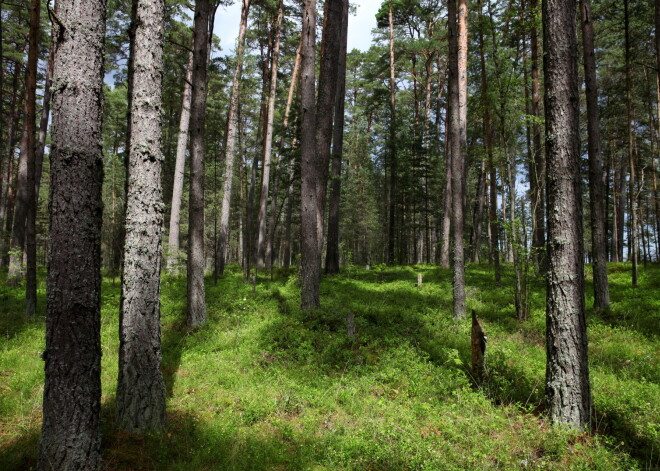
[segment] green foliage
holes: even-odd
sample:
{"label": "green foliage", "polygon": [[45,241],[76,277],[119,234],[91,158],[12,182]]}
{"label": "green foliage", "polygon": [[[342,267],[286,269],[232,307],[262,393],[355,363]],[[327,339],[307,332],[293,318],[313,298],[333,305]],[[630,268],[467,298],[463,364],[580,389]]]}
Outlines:
{"label": "green foliage", "polygon": [[[634,306],[655,306],[660,269],[651,266],[642,278],[633,304],[624,298],[630,271],[612,267],[612,313],[606,318],[589,316],[591,362],[596,434],[575,433],[551,427],[543,416],[544,346],[544,297],[542,280],[531,283],[531,317],[524,323],[517,322],[510,294],[492,281],[492,271],[482,266],[467,267],[468,306],[477,310],[489,337],[487,360],[490,378],[480,390],[470,386],[469,323],[456,324],[451,317],[451,273],[432,266],[389,268],[380,265],[367,270],[352,266],[347,271],[351,275],[326,278],[322,285],[323,308],[311,313],[299,311],[299,286],[295,274],[282,272],[274,281],[263,281],[255,290],[243,283],[240,268],[231,266],[217,286],[207,284],[209,324],[194,331],[185,327],[185,278],[165,276],[162,281],[163,371],[168,393],[168,430],[160,436],[135,437],[115,430],[114,402],[117,368],[119,284],[104,279],[102,316],[104,460],[109,469],[351,470],[576,469],[650,469],[658,465],[657,456],[660,387],[658,383],[657,326],[640,320],[657,314],[646,308],[635,317],[627,310]],[[35,464],[41,411],[44,281],[40,282],[41,320],[26,322],[22,317],[22,291],[1,285],[0,410],[0,469],[28,469]],[[353,314],[356,336],[347,334],[346,318]],[[512,269],[505,265],[502,282],[510,284]],[[423,273],[423,285],[417,287],[417,273]]]}

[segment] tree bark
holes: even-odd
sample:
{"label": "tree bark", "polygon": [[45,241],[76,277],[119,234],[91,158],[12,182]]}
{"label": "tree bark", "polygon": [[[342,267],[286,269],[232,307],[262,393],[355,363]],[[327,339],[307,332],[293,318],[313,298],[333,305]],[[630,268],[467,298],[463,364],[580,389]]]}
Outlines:
{"label": "tree bark", "polygon": [[190,117],[191,95],[191,87],[193,67],[193,54],[191,50],[184,81],[182,104],[177,141],[176,155],[171,205],[166,266],[169,273],[178,273],[179,257],[180,213],[182,201],[185,171],[185,163],[188,144]]}
{"label": "tree bark", "polygon": [[[31,265],[30,270],[30,278],[27,282],[26,301],[26,315],[32,316],[36,307],[36,258],[35,231],[36,214],[35,187],[35,137],[36,93],[40,24],[40,4],[32,2],[30,8],[29,46],[25,77],[25,90],[24,115],[16,189],[16,196],[9,257],[9,270],[7,276],[7,284],[11,286],[17,286],[23,278],[23,251],[27,242]],[[26,238],[27,231],[33,239],[28,242]],[[28,216],[31,227],[28,229]]]}
{"label": "tree bark", "polygon": [[342,19],[338,62],[336,99],[334,107],[334,122],[332,144],[331,190],[328,219],[328,228],[325,270],[326,274],[336,274],[340,273],[339,235],[341,184],[341,170],[343,150],[344,116],[345,89],[348,18],[349,1],[342,0]]}
{"label": "tree bark", "polygon": [[452,207],[451,222],[453,250],[452,262],[453,278],[453,310],[455,319],[462,319],[465,315],[465,288],[464,265],[463,224],[463,205],[464,173],[467,143],[466,138],[465,119],[467,90],[461,91],[467,84],[465,74],[467,47],[466,41],[467,37],[466,23],[467,9],[465,0],[459,0],[458,22],[456,18],[456,5],[455,0],[450,0],[448,10],[449,32],[449,70],[451,86],[449,117],[451,165]]}
{"label": "tree bark", "polygon": [[134,82],[131,101],[131,132],[128,159],[128,173],[124,253],[120,315],[120,335],[119,372],[117,388],[117,421],[120,428],[135,433],[163,430],[165,419],[165,388],[161,372],[160,291],[161,239],[163,219],[161,176],[163,158],[162,149],[161,115],[162,93],[164,9],[163,0],[133,0],[137,3],[134,51]]}
{"label": "tree bark", "polygon": [[397,192],[398,170],[397,145],[396,106],[395,54],[394,51],[394,27],[392,5],[392,0],[389,0],[388,21],[389,19],[389,60],[390,76],[389,80],[390,98],[389,149],[389,166],[390,174],[389,203],[388,238],[387,261],[390,265],[396,263],[395,256],[396,236],[397,203],[398,197]]}
{"label": "tree bark", "polygon": [[240,97],[241,78],[248,16],[250,4],[250,0],[242,0],[241,18],[237,43],[236,61],[230,97],[230,105],[227,118],[227,133],[225,145],[225,166],[219,228],[218,233],[218,251],[217,270],[219,275],[224,274],[225,260],[227,251],[229,227],[229,218],[231,203],[234,169],[236,157],[236,145],[238,130],[238,108]]}
{"label": "tree bark", "polygon": [[581,0],[584,68],[585,76],[588,127],[589,183],[593,265],[594,291],[594,311],[607,311],[609,307],[609,295],[607,265],[607,233],[605,223],[606,218],[605,203],[606,199],[605,186],[606,175],[601,150],[600,127],[594,46],[593,21],[590,0]]}
{"label": "tree bark", "polygon": [[37,144],[35,152],[35,196],[38,207],[40,187],[41,189],[41,181],[43,170],[43,159],[45,151],[46,142],[50,113],[52,79],[53,73],[55,30],[51,31],[51,41],[46,75],[44,87],[44,91]]}
{"label": "tree bark", "polygon": [[548,217],[548,263],[546,331],[547,364],[546,371],[546,400],[551,421],[577,428],[587,428],[590,424],[591,400],[587,354],[587,334],[584,301],[584,286],[581,182],[579,160],[579,98],[577,64],[576,5],[574,0],[544,0],[543,5],[543,42],[544,46],[545,94]]}
{"label": "tree bark", "polygon": [[318,196],[317,190],[318,168],[315,154],[316,150],[315,141],[316,115],[315,90],[316,41],[316,0],[303,0],[303,17],[301,73],[301,143],[300,147],[301,155],[301,306],[304,310],[319,307],[320,265],[318,261],[319,248],[317,224]]}
{"label": "tree bark", "polygon": [[100,241],[101,237],[103,164],[102,142],[103,44],[105,29],[105,2],[101,0],[79,1],[58,0],[57,15],[60,21],[54,61],[53,84],[53,114],[49,213],[50,217],[50,246],[48,262],[46,320],[45,379],[43,402],[43,422],[40,446],[39,470],[100,470],[102,466],[100,449],[101,347],[100,339],[101,267]]}
{"label": "tree bark", "polygon": [[195,5],[192,91],[191,103],[190,144],[191,148],[190,159],[189,229],[187,272],[187,322],[189,326],[196,326],[204,324],[206,320],[205,289],[204,284],[205,254],[204,225],[204,163],[205,151],[204,146],[207,81],[209,6],[209,0],[197,0]]}
{"label": "tree bark", "polygon": [[283,11],[283,0],[279,0],[278,10],[273,41],[274,41],[271,64],[271,71],[270,86],[267,109],[266,124],[266,129],[264,140],[262,160],[261,189],[257,222],[258,233],[257,236],[257,268],[262,270],[266,264],[266,243],[267,233],[266,229],[268,200],[272,149],[275,103],[277,88],[277,80],[280,40]]}
{"label": "tree bark", "polygon": [[628,161],[630,174],[629,183],[630,213],[630,224],[629,253],[632,264],[632,285],[637,287],[638,277],[638,260],[639,256],[638,237],[638,218],[636,186],[636,168],[634,152],[633,108],[630,50],[629,11],[629,0],[624,0],[624,19],[625,41],[625,65],[626,87],[626,120],[628,131]]}

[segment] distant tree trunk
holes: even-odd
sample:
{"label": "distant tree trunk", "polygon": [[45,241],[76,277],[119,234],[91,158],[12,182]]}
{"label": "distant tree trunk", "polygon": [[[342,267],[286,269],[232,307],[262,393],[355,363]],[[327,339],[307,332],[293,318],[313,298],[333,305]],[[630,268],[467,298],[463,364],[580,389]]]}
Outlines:
{"label": "distant tree trunk", "polygon": [[2,177],[0,193],[0,266],[4,267],[8,259],[6,250],[7,244],[7,233],[11,228],[11,218],[9,200],[9,195],[13,173],[14,154],[17,123],[17,109],[21,107],[24,94],[19,93],[20,72],[21,70],[20,64],[16,62],[14,65],[12,92],[12,96],[8,112],[6,140],[7,146],[2,156],[7,158],[2,169]]}
{"label": "distant tree trunk", "polygon": [[609,307],[609,294],[607,268],[607,233],[605,223],[606,218],[605,205],[606,198],[605,189],[606,174],[601,153],[601,146],[595,59],[594,48],[593,21],[590,0],[581,0],[582,31],[583,37],[583,51],[588,122],[589,183],[593,264],[594,292],[594,310],[599,311],[607,311]]}
{"label": "distant tree trunk", "polygon": [[[446,124],[445,157],[445,183],[443,195],[443,213],[441,239],[440,260],[440,264],[442,268],[449,268],[450,262],[450,241],[451,225],[452,203],[452,173],[451,137],[449,130],[450,124],[450,116],[449,109],[450,105],[448,103]],[[451,97],[453,83],[448,83],[448,97]]]}
{"label": "distant tree trunk", "polygon": [[315,141],[316,115],[315,89],[316,43],[316,0],[303,0],[303,18],[301,74],[301,143],[300,147],[301,157],[301,305],[304,310],[319,307],[320,267],[318,261],[318,253],[319,247],[317,225],[317,191],[318,167],[315,155],[316,150]]}
{"label": "distant tree trunk", "polygon": [[277,17],[273,41],[274,41],[271,64],[271,71],[270,86],[267,109],[266,124],[266,129],[264,140],[262,160],[261,189],[257,222],[258,233],[257,236],[257,269],[263,269],[266,264],[266,243],[267,233],[266,229],[268,200],[272,149],[274,116],[275,110],[275,103],[277,88],[277,79],[281,29],[283,13],[283,0],[279,0]]}
{"label": "distant tree trunk", "polygon": [[35,197],[38,204],[39,192],[41,185],[41,181],[43,170],[43,159],[45,151],[46,140],[50,113],[51,91],[53,68],[55,41],[54,37],[56,33],[52,30],[49,56],[44,87],[44,94],[42,102],[42,106],[37,144],[35,152]]}
{"label": "distant tree trunk", "polygon": [[227,119],[227,132],[225,146],[225,167],[219,229],[218,234],[218,258],[216,262],[218,275],[223,275],[228,242],[229,220],[233,182],[234,166],[236,158],[236,144],[238,129],[238,108],[240,97],[241,78],[248,16],[250,4],[250,0],[242,0],[242,6],[238,40],[237,41],[236,61],[230,97],[230,104]]}
{"label": "distant tree trunk", "polygon": [[50,160],[50,235],[48,259],[46,322],[45,379],[43,402],[43,421],[38,469],[43,470],[100,470],[102,466],[100,448],[101,350],[100,331],[101,279],[101,252],[103,159],[102,146],[103,44],[105,28],[105,2],[97,0],[83,1],[57,0],[57,15],[60,21],[54,59],[53,81],[59,85],[52,90],[53,118]]}
{"label": "distant tree trunk", "polygon": [[582,199],[579,157],[579,97],[577,63],[578,50],[576,34],[576,5],[574,0],[544,0],[543,5],[543,42],[544,46],[546,149],[547,162],[548,232],[547,337],[546,400],[551,421],[577,428],[588,428],[590,423],[591,400],[587,354],[587,337],[584,298]]}
{"label": "distant tree trunk", "polygon": [[389,80],[390,98],[389,149],[389,166],[390,174],[389,203],[388,238],[387,259],[388,264],[395,264],[396,229],[397,207],[397,184],[398,176],[397,137],[396,114],[396,91],[395,68],[394,39],[394,27],[392,5],[392,0],[389,0],[389,11],[388,15],[389,21],[389,60],[390,76]]}
{"label": "distant tree trunk", "polygon": [[191,148],[190,159],[189,229],[188,254],[187,269],[187,325],[194,326],[204,324],[206,320],[205,289],[204,284],[205,254],[204,231],[204,153],[205,117],[207,86],[207,80],[209,5],[209,0],[197,0],[195,4],[193,62],[192,96],[191,101],[190,144]]}
{"label": "distant tree trunk", "polygon": [[637,287],[638,275],[638,257],[639,259],[638,235],[636,181],[636,168],[634,154],[633,107],[632,92],[632,81],[631,72],[630,49],[629,14],[629,0],[624,0],[624,19],[625,41],[625,65],[626,87],[626,121],[628,129],[628,160],[630,173],[629,184],[630,210],[630,231],[629,244],[630,258],[632,262],[632,285]]}
{"label": "distant tree trunk", "polygon": [[190,119],[191,93],[191,87],[193,67],[193,54],[191,50],[189,56],[184,83],[182,104],[177,142],[176,155],[169,227],[166,266],[169,273],[177,273],[179,264],[179,245],[180,223],[180,215],[183,193],[186,154],[188,147],[188,139]]}
{"label": "distant tree trunk", "polygon": [[[23,250],[26,245],[32,253],[28,255],[32,265],[30,269],[30,278],[27,282],[26,301],[26,315],[32,316],[36,307],[36,258],[35,231],[36,214],[35,187],[35,136],[36,94],[38,55],[40,28],[40,4],[33,1],[30,8],[29,48],[25,76],[25,93],[23,131],[21,142],[16,191],[16,198],[10,246],[9,263],[9,270],[7,276],[7,285],[17,286],[23,278]],[[26,234],[29,230],[32,241],[26,241]],[[27,229],[27,220],[29,216],[31,227]]]}
{"label": "distant tree trunk", "polygon": [[452,263],[453,275],[453,310],[455,319],[462,319],[465,315],[465,289],[464,266],[463,225],[463,215],[464,173],[467,143],[466,127],[466,115],[467,97],[465,69],[467,58],[467,9],[466,0],[459,0],[458,22],[456,18],[456,5],[455,0],[450,0],[448,10],[449,32],[449,68],[451,87],[449,120],[451,161],[452,203],[452,211],[451,220],[453,251]]}
{"label": "distant tree trunk", "polygon": [[325,270],[327,274],[338,274],[340,270],[339,247],[340,198],[341,194],[341,169],[343,150],[344,116],[346,66],[348,19],[349,1],[342,0],[342,22],[341,29],[336,97],[334,113],[334,122],[332,142],[332,156],[331,189],[328,219],[328,227],[327,246]]}
{"label": "distant tree trunk", "polygon": [[[545,256],[545,179],[546,165],[542,145],[540,120],[541,116],[540,106],[541,102],[540,82],[539,73],[538,35],[535,18],[532,18],[530,34],[531,38],[531,99],[532,104],[531,113],[534,118],[532,126],[533,148],[533,157],[530,162],[530,190],[532,210],[532,245],[537,265],[542,272]],[[530,10],[534,16],[538,10],[538,0],[530,0]]]}
{"label": "distant tree trunk", "polygon": [[161,179],[162,161],[161,103],[163,64],[164,0],[134,0],[137,4],[134,44],[134,82],[131,101],[131,131],[129,152],[123,275],[120,314],[120,335],[119,372],[117,388],[117,421],[120,428],[135,433],[162,430],[165,420],[165,388],[161,372],[160,295],[161,238],[163,219],[163,209]]}
{"label": "distant tree trunk", "polygon": [[35,315],[37,304],[37,272],[36,249],[36,188],[35,175],[36,171],[35,158],[35,123],[37,68],[40,31],[40,0],[32,0],[30,8],[30,30],[29,35],[30,46],[28,58],[28,67],[26,77],[26,100],[30,105],[30,111],[26,109],[27,149],[27,174],[25,244],[26,248],[26,285],[25,314],[29,319]]}
{"label": "distant tree trunk", "polygon": [[487,83],[487,72],[485,62],[485,54],[483,14],[483,6],[480,1],[478,6],[479,10],[479,44],[480,52],[481,84],[483,115],[483,122],[484,144],[486,148],[488,169],[490,198],[489,205],[490,255],[489,254],[494,266],[495,276],[495,281],[500,283],[500,260],[497,213],[497,191],[496,168],[494,163],[492,139],[491,111]]}

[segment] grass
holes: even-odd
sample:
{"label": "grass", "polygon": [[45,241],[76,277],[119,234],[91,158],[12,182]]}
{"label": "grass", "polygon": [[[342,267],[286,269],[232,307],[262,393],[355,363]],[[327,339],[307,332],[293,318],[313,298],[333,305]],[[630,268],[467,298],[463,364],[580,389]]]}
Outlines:
{"label": "grass", "polygon": [[[496,285],[487,266],[467,266],[468,308],[476,310],[488,334],[489,381],[480,389],[473,389],[469,375],[469,321],[455,323],[451,318],[451,272],[431,266],[361,269],[349,266],[341,276],[324,278],[321,289],[322,309],[309,313],[299,311],[299,286],[294,274],[278,273],[273,281],[261,281],[254,293],[235,267],[216,285],[207,283],[208,323],[195,331],[185,327],[185,279],[164,277],[162,286],[163,370],[168,393],[168,429],[161,435],[137,437],[118,431],[114,422],[114,399],[117,373],[119,285],[106,278],[103,284],[102,333],[102,373],[103,455],[107,470],[486,470],[537,469],[560,470],[643,470],[660,468],[660,377],[658,339],[660,324],[660,267],[650,266],[641,272],[639,288],[630,288],[630,271],[627,265],[611,265],[612,311],[603,317],[588,312],[595,431],[591,434],[572,432],[551,426],[543,415],[544,347],[544,286],[542,280],[532,280],[530,320],[521,324],[514,319],[511,272],[505,271],[502,285]],[[41,314],[34,322],[22,318],[22,289],[6,287],[0,282],[0,470],[32,469],[36,464],[43,387],[44,281],[39,285]],[[355,318],[356,337],[348,337],[345,325],[349,314]],[[416,287],[417,273],[423,273],[424,285]]]}

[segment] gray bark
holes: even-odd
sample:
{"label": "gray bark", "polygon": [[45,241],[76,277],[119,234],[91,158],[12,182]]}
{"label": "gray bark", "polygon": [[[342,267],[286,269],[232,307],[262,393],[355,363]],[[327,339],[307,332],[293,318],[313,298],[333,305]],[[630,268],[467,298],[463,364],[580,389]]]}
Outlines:
{"label": "gray bark", "polygon": [[233,182],[234,166],[236,158],[236,145],[238,130],[238,108],[240,96],[240,88],[245,42],[245,35],[247,28],[247,22],[250,4],[250,0],[242,0],[241,18],[237,43],[236,64],[232,84],[230,99],[230,105],[227,118],[227,134],[225,146],[225,167],[218,237],[218,251],[217,270],[219,275],[224,274],[225,259],[227,251],[229,228],[229,219]]}
{"label": "gray bark", "polygon": [[301,306],[304,310],[319,307],[320,270],[318,234],[317,227],[317,190],[318,168],[316,161],[315,131],[316,123],[315,78],[316,54],[316,0],[303,0],[303,23],[301,57],[301,192]]}
{"label": "gray bark", "polygon": [[101,470],[100,450],[101,346],[100,340],[101,266],[100,246],[102,218],[102,192],[103,171],[102,136],[103,44],[105,29],[105,4],[103,0],[78,1],[58,0],[57,15],[61,22],[56,45],[53,79],[53,112],[50,191],[50,235],[48,261],[46,321],[45,380],[43,403],[43,422],[40,446],[39,470]]}
{"label": "gray bark", "polygon": [[389,168],[390,172],[389,199],[388,242],[386,262],[390,264],[395,264],[396,227],[397,209],[397,189],[398,171],[397,148],[396,107],[395,55],[394,50],[394,27],[392,5],[392,0],[389,0],[388,7],[389,35],[389,64],[390,78],[389,76],[390,106],[389,141]]}
{"label": "gray bark", "polygon": [[190,133],[190,182],[189,205],[189,231],[187,273],[187,323],[191,326],[196,326],[204,324],[206,320],[205,290],[204,281],[205,257],[204,222],[204,163],[205,151],[204,146],[207,81],[209,6],[208,0],[197,0],[195,4],[194,29],[193,68]]}
{"label": "gray bark", "polygon": [[190,122],[191,90],[193,63],[193,55],[191,50],[186,71],[183,93],[182,104],[177,142],[174,176],[168,237],[167,258],[166,264],[168,272],[173,273],[178,273],[179,258],[180,216],[183,193],[186,154],[188,147],[189,128]]}
{"label": "gray bark", "polygon": [[583,39],[583,53],[585,77],[588,126],[589,184],[593,264],[594,292],[594,310],[599,311],[607,311],[609,307],[609,293],[607,267],[607,249],[606,210],[605,206],[606,196],[606,173],[601,150],[598,103],[598,96],[594,47],[593,23],[590,0],[581,0],[582,29]]}
{"label": "gray bark", "polygon": [[130,145],[128,159],[126,222],[120,315],[120,335],[119,372],[117,390],[117,421],[120,428],[135,433],[162,430],[165,420],[165,388],[161,371],[160,298],[161,238],[163,222],[163,207],[161,181],[161,172],[163,160],[161,123],[164,10],[163,0],[134,0],[137,4],[134,55]]}
{"label": "gray bark", "polygon": [[545,109],[547,172],[546,178],[548,205],[548,278],[547,282],[546,337],[547,362],[546,373],[546,398],[550,420],[576,428],[587,428],[590,423],[591,400],[587,354],[587,337],[584,298],[582,199],[579,160],[579,98],[577,64],[578,48],[576,34],[576,0],[546,0],[542,3],[545,84]]}

